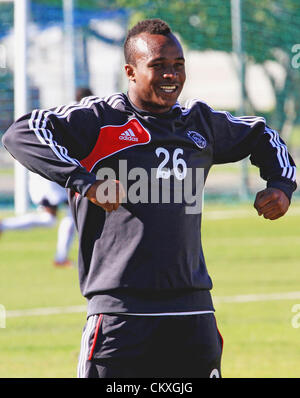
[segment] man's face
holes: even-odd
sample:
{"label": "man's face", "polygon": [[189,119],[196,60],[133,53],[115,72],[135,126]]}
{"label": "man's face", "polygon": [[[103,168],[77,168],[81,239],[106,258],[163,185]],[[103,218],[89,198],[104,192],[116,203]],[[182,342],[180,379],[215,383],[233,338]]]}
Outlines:
{"label": "man's face", "polygon": [[127,64],[125,67],[126,73],[129,79],[129,96],[134,105],[144,110],[156,113],[160,113],[167,112],[176,103],[177,99],[181,92],[185,81],[185,69],[183,51],[181,45],[171,33],[167,36],[155,34],[142,33],[132,39],[134,64]]}

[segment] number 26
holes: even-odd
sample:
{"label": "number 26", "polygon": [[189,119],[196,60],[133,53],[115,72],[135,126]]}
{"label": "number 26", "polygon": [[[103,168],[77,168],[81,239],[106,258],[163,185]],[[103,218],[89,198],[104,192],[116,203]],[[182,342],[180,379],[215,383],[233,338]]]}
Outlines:
{"label": "number 26", "polygon": [[[179,180],[183,180],[186,176],[187,172],[187,167],[186,163],[183,158],[179,158],[179,155],[183,155],[183,151],[180,147],[174,150],[173,157],[172,156],[173,165],[173,169],[175,177]],[[156,178],[161,178],[166,179],[170,178],[171,172],[170,168],[165,168],[165,166],[168,162],[170,158],[170,152],[164,148],[158,147],[155,152],[157,157],[160,157],[162,154],[164,157],[162,161],[159,165],[157,169]]]}

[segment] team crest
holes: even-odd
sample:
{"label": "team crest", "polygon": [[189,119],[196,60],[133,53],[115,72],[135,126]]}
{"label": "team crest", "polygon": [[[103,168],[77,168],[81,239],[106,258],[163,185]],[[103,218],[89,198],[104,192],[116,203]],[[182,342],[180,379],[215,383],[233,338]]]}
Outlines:
{"label": "team crest", "polygon": [[200,149],[204,149],[207,145],[207,141],[206,140],[200,133],[193,131],[188,131],[187,134],[190,139],[194,141],[194,142]]}

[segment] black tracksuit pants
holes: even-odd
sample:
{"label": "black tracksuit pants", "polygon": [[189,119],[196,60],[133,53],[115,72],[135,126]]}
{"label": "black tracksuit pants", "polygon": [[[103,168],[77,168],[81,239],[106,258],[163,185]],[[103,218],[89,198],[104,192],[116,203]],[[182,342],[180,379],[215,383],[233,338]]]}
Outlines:
{"label": "black tracksuit pants", "polygon": [[217,327],[215,317],[213,313],[208,314],[165,316],[143,316],[112,314],[100,314],[89,317],[83,332],[78,367],[78,377],[101,378],[198,378],[221,377],[220,366],[223,342]]}

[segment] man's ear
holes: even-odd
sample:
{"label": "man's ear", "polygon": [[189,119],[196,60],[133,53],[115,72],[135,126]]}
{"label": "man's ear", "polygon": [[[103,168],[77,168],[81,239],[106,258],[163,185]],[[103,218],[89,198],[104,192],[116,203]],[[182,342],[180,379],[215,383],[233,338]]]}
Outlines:
{"label": "man's ear", "polygon": [[129,64],[125,64],[125,71],[126,75],[130,81],[135,82],[135,67],[133,65]]}

